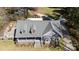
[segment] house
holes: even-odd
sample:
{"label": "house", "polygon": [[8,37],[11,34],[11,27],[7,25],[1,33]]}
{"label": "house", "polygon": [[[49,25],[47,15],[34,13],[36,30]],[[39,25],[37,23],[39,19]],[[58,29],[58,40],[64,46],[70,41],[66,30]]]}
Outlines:
{"label": "house", "polygon": [[[34,20],[36,21],[32,20],[28,20],[31,18],[24,20],[17,20],[16,27],[14,34],[14,40],[15,44],[21,40],[22,40],[23,43],[23,39],[25,43],[25,39],[28,43],[29,41],[34,42],[40,42],[39,46],[45,42],[46,41],[49,45],[51,41],[51,40],[58,44],[59,39],[62,37],[63,37],[64,33],[63,34],[62,30],[66,31],[66,30],[62,24],[61,23],[62,19],[60,20],[55,20],[51,21],[53,20],[47,21],[42,21]],[[63,30],[63,28],[64,28],[64,29]]]}

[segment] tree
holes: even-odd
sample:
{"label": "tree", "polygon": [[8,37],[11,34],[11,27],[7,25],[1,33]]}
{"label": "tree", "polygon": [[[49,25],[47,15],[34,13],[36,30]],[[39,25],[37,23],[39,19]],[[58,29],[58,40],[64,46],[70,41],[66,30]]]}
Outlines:
{"label": "tree", "polygon": [[5,8],[7,12],[6,14],[10,17],[10,20],[18,20],[18,18],[23,19],[24,18],[28,18],[29,14],[29,9],[31,11],[35,11],[39,8],[34,7],[36,8],[32,7],[13,7],[11,8]]}
{"label": "tree", "polygon": [[2,28],[3,24],[3,19],[0,15],[0,30]]}
{"label": "tree", "polygon": [[56,13],[60,13],[61,16],[62,14],[64,18],[66,18],[67,22],[66,26],[67,24],[68,27],[70,34],[73,38],[75,38],[73,42],[76,42],[76,45],[75,45],[78,51],[79,49],[79,8],[77,7],[72,7],[74,8],[68,7],[62,7],[64,8],[60,8],[60,10],[55,10]]}

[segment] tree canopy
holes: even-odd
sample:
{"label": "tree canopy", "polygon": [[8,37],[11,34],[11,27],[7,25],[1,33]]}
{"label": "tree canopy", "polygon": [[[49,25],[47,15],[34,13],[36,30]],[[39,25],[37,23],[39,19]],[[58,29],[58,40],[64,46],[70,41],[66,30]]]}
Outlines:
{"label": "tree canopy", "polygon": [[54,12],[58,13],[64,17],[65,18],[66,18],[67,22],[66,26],[67,25],[71,36],[75,38],[74,42],[77,43],[75,45],[79,51],[79,8],[77,7],[61,7],[60,10],[54,10]]}

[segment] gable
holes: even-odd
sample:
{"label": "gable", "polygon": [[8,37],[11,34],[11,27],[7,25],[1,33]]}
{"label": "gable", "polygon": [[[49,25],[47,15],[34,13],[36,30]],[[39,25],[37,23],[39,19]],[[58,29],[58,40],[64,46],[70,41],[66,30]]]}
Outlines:
{"label": "gable", "polygon": [[53,29],[50,23],[48,23],[43,33],[44,34]]}

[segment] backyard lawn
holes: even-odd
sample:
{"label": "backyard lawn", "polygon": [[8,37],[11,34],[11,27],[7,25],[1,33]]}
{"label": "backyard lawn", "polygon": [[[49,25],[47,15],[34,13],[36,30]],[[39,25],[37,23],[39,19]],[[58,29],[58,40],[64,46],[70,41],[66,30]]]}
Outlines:
{"label": "backyard lawn", "polygon": [[29,47],[23,47],[25,46],[21,47],[22,46],[17,47],[14,43],[13,40],[0,40],[0,51],[59,51],[57,50],[61,51],[61,49],[57,48],[29,48],[31,47],[27,48]]}

